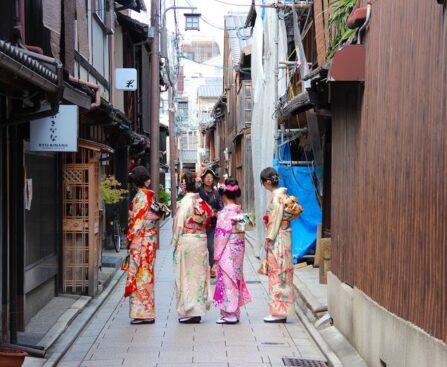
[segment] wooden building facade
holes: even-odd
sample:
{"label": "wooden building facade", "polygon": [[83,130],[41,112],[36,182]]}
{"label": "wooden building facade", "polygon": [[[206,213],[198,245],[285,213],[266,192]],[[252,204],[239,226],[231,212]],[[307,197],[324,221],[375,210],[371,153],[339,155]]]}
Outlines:
{"label": "wooden building facade", "polygon": [[[447,15],[445,5],[439,1],[395,0],[375,2],[370,6],[370,20],[363,39],[364,57],[355,57],[341,67],[346,71],[353,70],[361,64],[364,71],[363,78],[336,78],[336,70],[340,65],[336,54],[331,65],[332,153],[331,186],[331,273],[329,277],[329,311],[336,325],[361,354],[369,366],[444,366],[447,361],[447,299],[447,228],[444,223],[447,216],[447,84]],[[360,1],[359,6],[367,6],[367,1]]]}

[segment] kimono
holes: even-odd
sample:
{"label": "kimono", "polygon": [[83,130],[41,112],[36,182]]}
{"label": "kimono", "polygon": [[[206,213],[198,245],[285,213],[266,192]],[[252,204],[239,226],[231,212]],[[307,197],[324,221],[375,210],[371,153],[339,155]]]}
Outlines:
{"label": "kimono", "polygon": [[213,299],[215,306],[221,310],[221,317],[235,316],[238,320],[240,317],[240,307],[250,302],[251,297],[244,278],[243,271],[243,265],[245,250],[245,232],[239,229],[235,224],[234,220],[241,212],[240,206],[235,204],[225,205],[222,211],[218,215],[214,241],[215,247],[214,258],[217,264],[217,277],[215,291]]}
{"label": "kimono", "polygon": [[284,202],[287,197],[287,188],[277,188],[272,192],[267,205],[267,210],[264,219],[266,226],[266,239],[273,240],[272,244],[267,251],[269,289],[270,305],[270,315],[280,317],[286,317],[292,312],[294,304],[293,274],[292,242],[290,225],[284,212]]}
{"label": "kimono", "polygon": [[157,221],[161,218],[150,210],[153,200],[154,192],[150,190],[140,188],[134,198],[130,207],[129,226],[127,234],[127,238],[129,245],[129,266],[127,279],[125,289],[125,297],[129,297],[130,308],[129,309],[130,318],[135,319],[151,319],[155,318],[154,288],[154,273],[155,259],[157,244]]}
{"label": "kimono", "polygon": [[211,207],[196,194],[188,192],[178,204],[173,225],[173,234],[172,245],[174,248],[173,258],[175,267],[176,308],[177,312],[180,317],[186,317],[203,316],[210,307],[210,303],[211,293],[206,230],[209,225],[210,219],[213,214]]}

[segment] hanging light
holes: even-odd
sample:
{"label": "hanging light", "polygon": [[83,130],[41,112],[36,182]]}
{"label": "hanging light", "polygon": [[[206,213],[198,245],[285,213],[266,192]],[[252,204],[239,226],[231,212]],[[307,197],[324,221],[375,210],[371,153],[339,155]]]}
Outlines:
{"label": "hanging light", "polygon": [[190,30],[195,30],[200,31],[199,18],[200,20],[201,14],[199,13],[184,13],[185,19],[185,31]]}

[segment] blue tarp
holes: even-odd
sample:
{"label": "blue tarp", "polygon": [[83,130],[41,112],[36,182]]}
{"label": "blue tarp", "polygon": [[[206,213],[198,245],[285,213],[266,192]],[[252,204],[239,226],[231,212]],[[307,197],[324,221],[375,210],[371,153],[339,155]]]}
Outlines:
{"label": "blue tarp", "polygon": [[315,247],[317,234],[317,226],[321,224],[322,216],[322,212],[317,200],[314,186],[312,180],[312,176],[315,168],[309,167],[278,165],[278,161],[274,161],[274,168],[277,169],[280,177],[280,185],[287,188],[289,194],[297,197],[304,210],[300,217],[291,223],[292,233],[292,251],[295,264],[310,250]]}

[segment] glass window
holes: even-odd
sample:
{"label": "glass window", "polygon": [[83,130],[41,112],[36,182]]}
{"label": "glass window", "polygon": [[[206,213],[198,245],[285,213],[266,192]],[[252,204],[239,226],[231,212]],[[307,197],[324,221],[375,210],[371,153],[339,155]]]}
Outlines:
{"label": "glass window", "polygon": [[103,22],[105,21],[106,5],[106,0],[95,0],[95,11],[97,15]]}

